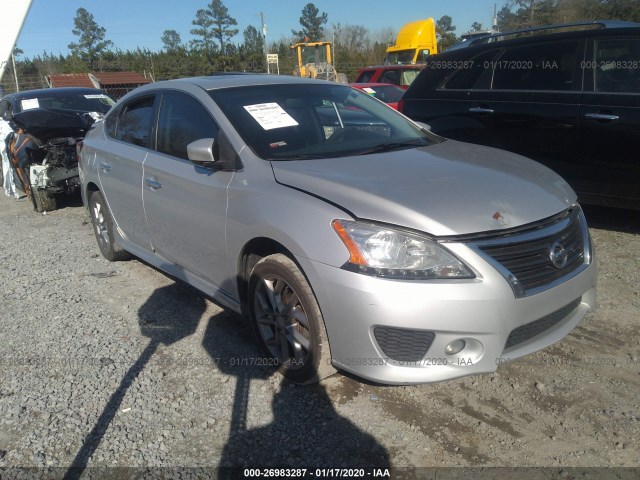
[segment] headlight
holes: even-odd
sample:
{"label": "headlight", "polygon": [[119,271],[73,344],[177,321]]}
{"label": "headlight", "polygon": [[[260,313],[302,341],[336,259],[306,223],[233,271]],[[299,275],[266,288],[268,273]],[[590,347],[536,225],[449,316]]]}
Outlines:
{"label": "headlight", "polygon": [[431,239],[391,228],[365,223],[343,220],[334,220],[331,225],[349,251],[351,257],[344,268],[361,273],[378,276],[402,279],[466,279],[475,278],[473,272],[450,252]]}

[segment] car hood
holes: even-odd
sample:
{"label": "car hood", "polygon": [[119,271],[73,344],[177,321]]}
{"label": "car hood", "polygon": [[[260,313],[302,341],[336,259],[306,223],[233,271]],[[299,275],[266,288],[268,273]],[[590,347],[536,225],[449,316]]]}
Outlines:
{"label": "car hood", "polygon": [[423,231],[436,236],[468,234],[512,228],[540,220],[558,213],[574,204],[577,196],[564,180],[548,168],[518,155],[495,149],[448,140],[431,146],[405,150],[335,159],[284,161],[271,162],[277,183],[298,189],[338,205],[358,218],[378,221]]}
{"label": "car hood", "polygon": [[37,108],[24,111],[14,114],[12,121],[25,132],[33,135],[42,141],[47,141],[52,138],[57,137],[75,137],[84,136],[88,130],[95,121],[103,116],[101,113],[75,110],[68,110]]}

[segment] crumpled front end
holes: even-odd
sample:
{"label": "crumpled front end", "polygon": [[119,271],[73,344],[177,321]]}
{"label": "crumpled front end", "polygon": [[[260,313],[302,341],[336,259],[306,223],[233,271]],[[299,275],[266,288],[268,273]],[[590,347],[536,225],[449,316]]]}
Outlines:
{"label": "crumpled front end", "polygon": [[42,212],[56,209],[55,195],[62,193],[70,194],[78,190],[80,186],[78,174],[78,150],[87,131],[95,121],[101,118],[101,114],[84,112],[34,109],[15,114],[12,120],[14,131],[7,136],[7,151],[16,190],[20,190],[30,197],[37,211]]}

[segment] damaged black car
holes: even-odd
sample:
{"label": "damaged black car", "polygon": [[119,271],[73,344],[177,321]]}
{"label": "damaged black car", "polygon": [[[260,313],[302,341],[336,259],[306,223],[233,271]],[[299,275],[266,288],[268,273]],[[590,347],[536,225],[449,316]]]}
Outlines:
{"label": "damaged black car", "polygon": [[71,194],[79,189],[78,166],[78,153],[83,138],[94,122],[101,120],[114,104],[113,100],[98,89],[66,87],[26,91],[7,95],[0,100],[0,122],[6,123],[1,130],[8,133],[0,137],[0,149],[6,149],[3,153],[3,182],[6,194],[18,197],[25,195],[30,198],[36,211],[41,212],[51,211],[57,209],[57,197],[61,194]]}

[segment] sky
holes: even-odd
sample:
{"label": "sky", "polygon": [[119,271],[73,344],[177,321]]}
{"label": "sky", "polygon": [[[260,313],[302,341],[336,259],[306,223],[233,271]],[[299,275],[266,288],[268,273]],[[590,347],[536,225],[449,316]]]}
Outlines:
{"label": "sky", "polygon": [[[124,50],[133,50],[138,47],[156,51],[162,48],[161,36],[165,30],[172,29],[179,33],[184,44],[193,38],[189,32],[197,10],[208,6],[209,0],[34,0],[17,43],[18,47],[24,51],[22,58],[30,58],[44,53],[67,55],[68,45],[79,38],[71,33],[76,10],[81,7],[93,14],[95,22],[106,29],[106,38],[114,42],[114,47]],[[389,28],[397,32],[404,23],[430,17],[437,19],[444,15],[451,16],[459,34],[468,31],[473,22],[477,21],[488,27],[491,23],[495,1],[500,10],[505,0],[403,0],[397,3],[390,0],[318,0],[313,2],[321,11],[328,14],[327,28],[334,24],[365,25],[372,34]],[[250,24],[261,30],[260,12],[264,13],[268,45],[290,36],[292,29],[300,29],[299,19],[303,8],[310,0],[222,0],[230,15],[237,20],[240,33],[232,41],[237,44],[243,42],[242,31]]]}

